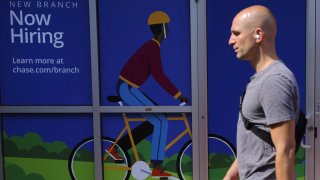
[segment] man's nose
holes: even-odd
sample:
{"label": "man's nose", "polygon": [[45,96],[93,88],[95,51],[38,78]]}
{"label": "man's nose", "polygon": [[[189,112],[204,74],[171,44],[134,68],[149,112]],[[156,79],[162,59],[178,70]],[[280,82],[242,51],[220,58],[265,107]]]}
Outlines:
{"label": "man's nose", "polygon": [[228,44],[231,45],[235,43],[235,41],[233,35],[231,35],[229,39]]}

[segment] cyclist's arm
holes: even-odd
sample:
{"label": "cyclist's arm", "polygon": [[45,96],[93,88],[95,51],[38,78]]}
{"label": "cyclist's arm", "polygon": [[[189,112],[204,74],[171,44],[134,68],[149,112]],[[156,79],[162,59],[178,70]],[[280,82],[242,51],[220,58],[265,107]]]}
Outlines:
{"label": "cyclist's arm", "polygon": [[235,159],[228,171],[225,176],[223,180],[238,180],[239,176],[238,169],[238,163],[237,159]]}

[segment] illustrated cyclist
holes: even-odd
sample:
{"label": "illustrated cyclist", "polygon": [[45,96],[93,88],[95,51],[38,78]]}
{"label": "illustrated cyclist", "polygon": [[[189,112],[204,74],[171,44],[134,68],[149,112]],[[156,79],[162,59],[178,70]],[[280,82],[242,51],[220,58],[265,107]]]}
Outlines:
{"label": "illustrated cyclist", "polygon": [[[152,33],[154,35],[152,39],[144,43],[133,55],[124,66],[120,73],[119,80],[117,86],[117,91],[122,100],[129,106],[155,106],[157,104],[138,88],[152,75],[158,84],[176,99],[178,99],[182,102],[188,102],[188,99],[183,96],[182,94],[168,78],[163,70],[161,59],[160,46],[163,40],[167,38],[169,32],[168,27],[170,20],[169,16],[164,11],[155,11],[148,17],[148,24]],[[158,113],[143,113],[140,115],[147,120],[132,131],[134,139],[136,144],[151,134],[152,134],[152,147],[150,160],[153,166],[152,175],[153,178],[163,178],[172,176],[171,174],[164,172],[162,164],[165,156],[165,148],[167,139],[168,121],[164,114]],[[118,144],[126,150],[130,148],[130,144],[129,137],[125,136],[120,139]],[[123,160],[122,157],[117,154],[116,150],[109,147],[106,149],[114,160]]]}

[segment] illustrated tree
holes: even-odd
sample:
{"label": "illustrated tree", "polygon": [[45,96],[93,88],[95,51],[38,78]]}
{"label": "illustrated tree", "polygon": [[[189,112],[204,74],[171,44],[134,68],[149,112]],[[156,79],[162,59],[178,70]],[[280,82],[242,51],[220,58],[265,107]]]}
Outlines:
{"label": "illustrated tree", "polygon": [[36,133],[30,132],[31,133],[26,133],[22,138],[14,136],[14,140],[16,143],[18,148],[20,149],[24,149],[29,150],[33,147],[38,145],[42,145],[43,143],[42,137]]}
{"label": "illustrated tree", "polygon": [[212,154],[209,156],[209,160],[210,168],[226,168],[230,167],[231,163],[232,165],[233,160],[234,159],[230,156],[226,154],[222,154],[218,153],[220,154]]}
{"label": "illustrated tree", "polygon": [[60,141],[55,141],[51,143],[45,142],[44,142],[42,138],[39,134],[31,132],[27,133],[22,137],[16,135],[11,137],[11,139],[5,132],[4,135],[4,154],[5,156],[16,157],[33,157],[42,158],[63,159],[68,159],[69,155],[71,151],[65,143]]}
{"label": "illustrated tree", "polygon": [[166,170],[173,172],[176,172],[176,163],[178,154],[177,153],[173,155],[169,158],[165,160],[165,164],[164,165]]}
{"label": "illustrated tree", "polygon": [[18,154],[19,150],[18,150],[17,146],[12,140],[5,138],[3,142],[4,144],[3,149],[4,147],[4,156],[16,156],[14,155]]}
{"label": "illustrated tree", "polygon": [[26,174],[22,168],[14,164],[13,164],[6,166],[5,171],[5,179],[8,180],[45,180],[45,178],[39,174],[35,173]]}

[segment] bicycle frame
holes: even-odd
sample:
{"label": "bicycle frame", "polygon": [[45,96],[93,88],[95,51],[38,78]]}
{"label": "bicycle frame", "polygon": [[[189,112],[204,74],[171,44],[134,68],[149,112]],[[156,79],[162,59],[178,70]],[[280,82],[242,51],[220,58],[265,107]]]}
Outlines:
{"label": "bicycle frame", "polygon": [[[131,177],[131,172],[133,177],[134,177],[141,172],[149,174],[151,173],[149,168],[151,163],[149,159],[147,162],[140,160],[137,149],[132,132],[130,125],[131,122],[142,122],[147,120],[144,118],[128,117],[126,113],[122,113],[122,115],[125,125],[119,134],[116,139],[108,137],[102,137],[101,140],[104,146],[106,152],[103,158],[104,170],[110,172],[114,171],[114,174],[110,174],[106,175],[111,177],[120,175],[124,177],[125,180],[129,180]],[[190,162],[190,153],[192,150],[192,135],[189,123],[185,113],[176,113],[180,115],[171,117],[167,117],[167,120],[172,121],[183,121],[185,125],[185,128],[174,137],[167,145],[166,143],[165,152],[169,149],[186,135],[188,134],[189,140],[182,146],[178,152],[176,163],[177,173],[180,179],[185,179],[190,176],[190,164],[186,165],[184,161]],[[72,151],[69,158],[68,163],[68,167],[70,175],[72,179],[76,179],[76,172],[82,172],[82,168],[78,169],[78,171],[75,171],[74,166],[75,159],[78,152],[82,155],[80,149],[89,143],[94,141],[94,137],[89,137],[84,139],[75,146]],[[232,153],[235,158],[236,156],[236,149],[232,143],[222,136],[215,134],[208,134],[208,144],[218,142],[227,147]],[[124,150],[118,143],[123,136],[126,131],[130,142],[133,155],[135,160],[131,161],[130,155],[128,153],[127,149]],[[109,162],[108,158],[113,150],[118,151],[121,155],[122,160],[117,160],[112,155]],[[113,96],[113,99],[109,100],[112,102],[118,102],[119,106],[123,106],[121,102],[118,97]],[[79,160],[80,164],[81,162],[80,158]],[[76,165],[79,166],[79,163]],[[192,164],[192,158],[191,161]]]}
{"label": "bicycle frame", "polygon": [[[107,147],[103,160],[105,170],[112,170],[123,171],[125,172],[124,176],[126,180],[130,179],[131,171],[139,170],[139,166],[135,166],[138,162],[142,162],[147,165],[147,166],[151,164],[150,160],[146,162],[140,161],[140,160],[130,125],[131,122],[142,122],[147,120],[144,118],[134,118],[128,117],[126,113],[122,113],[123,118],[125,126],[120,133],[116,139],[108,137],[102,137],[102,142],[105,143],[105,147]],[[177,135],[166,145],[165,150],[166,151],[179,141],[184,135],[188,134],[190,139],[181,147],[178,153],[176,164],[177,166],[177,173],[180,179],[185,179],[185,175],[189,176],[184,172],[189,172],[188,168],[191,168],[182,163],[185,158],[190,159],[188,152],[192,151],[192,135],[188,120],[185,113],[181,113],[181,116],[167,117],[168,120],[173,121],[183,121],[186,127]],[[93,142],[93,137],[89,137],[84,139],[75,146],[72,151],[69,158],[68,165],[69,171],[72,179],[77,179],[75,174],[74,167],[74,163],[77,152],[85,145],[90,142]],[[232,143],[222,136],[215,134],[208,134],[208,143],[214,143],[212,140],[222,143],[232,152],[233,156],[236,157],[236,149]],[[127,131],[133,154],[135,158],[133,162],[133,167],[130,156],[127,151],[122,149],[122,147],[118,145],[119,140],[120,140],[126,131]],[[113,157],[109,160],[115,160],[114,162],[106,160],[110,155],[111,150],[117,150],[122,154],[123,161],[117,161]],[[149,171],[141,171],[144,172],[150,172]]]}
{"label": "bicycle frame", "polygon": [[[132,134],[131,129],[129,122],[139,122],[146,121],[146,119],[144,118],[133,118],[127,117],[126,113],[122,113],[122,114],[124,120],[125,126],[120,133],[116,139],[114,143],[111,148],[112,149],[113,149],[119,140],[127,130],[127,134],[128,133],[134,155],[136,161],[138,161],[140,160],[136,146],[135,142],[134,142]],[[168,117],[167,119],[170,121],[184,121],[186,127],[185,130],[175,137],[171,142],[166,145],[165,150],[166,151],[171,147],[185,135],[188,134],[191,140],[192,135],[189,123],[185,113],[180,113],[182,114],[181,116],[173,117]],[[106,160],[109,155],[107,152],[103,159],[104,160]]]}

